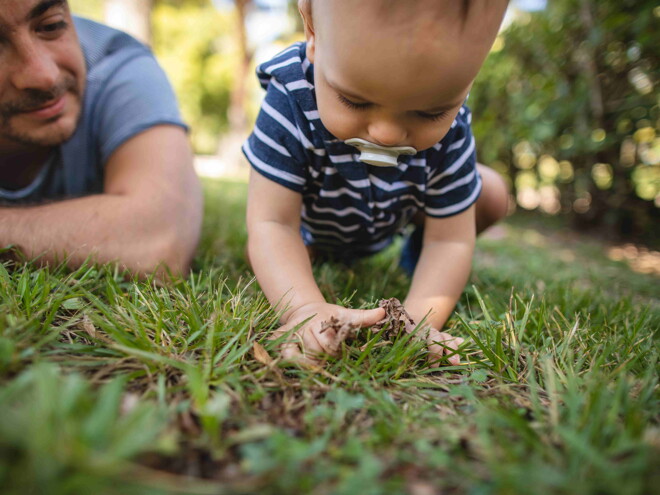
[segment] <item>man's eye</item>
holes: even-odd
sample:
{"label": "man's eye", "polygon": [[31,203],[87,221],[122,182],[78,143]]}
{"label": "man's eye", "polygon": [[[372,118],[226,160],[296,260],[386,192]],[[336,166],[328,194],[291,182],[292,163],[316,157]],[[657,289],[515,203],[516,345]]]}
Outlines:
{"label": "man's eye", "polygon": [[41,26],[38,30],[43,33],[49,35],[55,34],[60,32],[64,30],[68,26],[67,22],[63,21],[48,23]]}
{"label": "man's eye", "polygon": [[371,104],[369,103],[356,103],[350,100],[349,100],[343,96],[341,94],[337,93],[337,98],[338,96],[339,101],[347,107],[356,110],[363,110],[371,106]]}

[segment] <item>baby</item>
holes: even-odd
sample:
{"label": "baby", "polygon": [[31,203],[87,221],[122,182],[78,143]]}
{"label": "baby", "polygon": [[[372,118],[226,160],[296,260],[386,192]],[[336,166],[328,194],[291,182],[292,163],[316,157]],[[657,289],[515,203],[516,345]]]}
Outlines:
{"label": "baby", "polygon": [[271,304],[283,314],[278,335],[295,329],[295,337],[282,346],[283,357],[308,360],[332,351],[332,330],[321,331],[321,323],[334,317],[366,328],[384,317],[384,309],[357,310],[326,303],[314,279],[310,259],[317,255],[347,261],[383,250],[409,223],[417,226],[404,249],[401,266],[412,274],[411,288],[403,305],[416,322],[425,321],[431,361],[435,366],[445,355],[453,365],[460,363],[455,351],[462,340],[441,332],[469,277],[476,234],[506,215],[508,192],[505,183],[494,171],[476,163],[470,111],[464,104],[474,80],[496,36],[508,2],[502,0],[298,0],[307,42],[295,44],[258,68],[258,76],[267,93],[253,132],[242,149],[252,166],[247,207],[248,257],[261,287]]}

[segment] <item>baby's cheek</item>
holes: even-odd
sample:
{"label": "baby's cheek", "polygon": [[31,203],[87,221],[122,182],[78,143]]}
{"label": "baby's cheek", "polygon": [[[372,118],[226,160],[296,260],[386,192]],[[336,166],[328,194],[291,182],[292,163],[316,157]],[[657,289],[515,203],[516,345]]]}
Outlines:
{"label": "baby's cheek", "polygon": [[415,144],[414,147],[420,151],[430,148],[443,139],[449,130],[450,128],[451,122],[445,125],[429,127],[419,130],[414,140]]}
{"label": "baby's cheek", "polygon": [[340,107],[328,108],[324,108],[319,105],[319,113],[321,120],[328,131],[340,140],[345,140],[354,137],[358,137],[363,134],[360,129],[360,118],[356,116]]}

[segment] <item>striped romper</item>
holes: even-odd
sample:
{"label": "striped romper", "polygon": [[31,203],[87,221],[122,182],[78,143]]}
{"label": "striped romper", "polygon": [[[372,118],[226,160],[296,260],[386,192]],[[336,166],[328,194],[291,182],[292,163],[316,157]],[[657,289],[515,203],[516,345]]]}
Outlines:
{"label": "striped romper", "polygon": [[444,138],[435,145],[412,156],[401,156],[397,167],[376,167],[360,162],[358,150],[337,139],[327,131],[319,118],[314,89],[314,67],[306,57],[305,43],[296,43],[257,68],[257,75],[266,93],[253,131],[242,147],[245,156],[256,171],[271,180],[302,195],[301,234],[305,244],[340,259],[349,259],[377,252],[389,245],[396,234],[400,233],[419,210],[432,217],[448,217],[462,212],[476,201],[481,190],[481,180],[476,168],[475,142],[470,129],[471,115],[467,107],[463,106]]}

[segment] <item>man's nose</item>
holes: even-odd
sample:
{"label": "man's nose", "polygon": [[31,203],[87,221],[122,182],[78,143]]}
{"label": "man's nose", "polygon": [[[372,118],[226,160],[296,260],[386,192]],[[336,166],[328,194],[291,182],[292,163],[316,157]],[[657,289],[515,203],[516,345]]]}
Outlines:
{"label": "man's nose", "polygon": [[393,119],[378,119],[371,122],[368,127],[369,140],[377,144],[384,146],[399,146],[404,144],[408,136],[406,128],[395,120]]}
{"label": "man's nose", "polygon": [[49,51],[37,43],[31,42],[25,42],[17,49],[12,66],[8,69],[12,83],[18,90],[33,89],[45,91],[51,90],[57,83],[59,74],[59,68]]}

